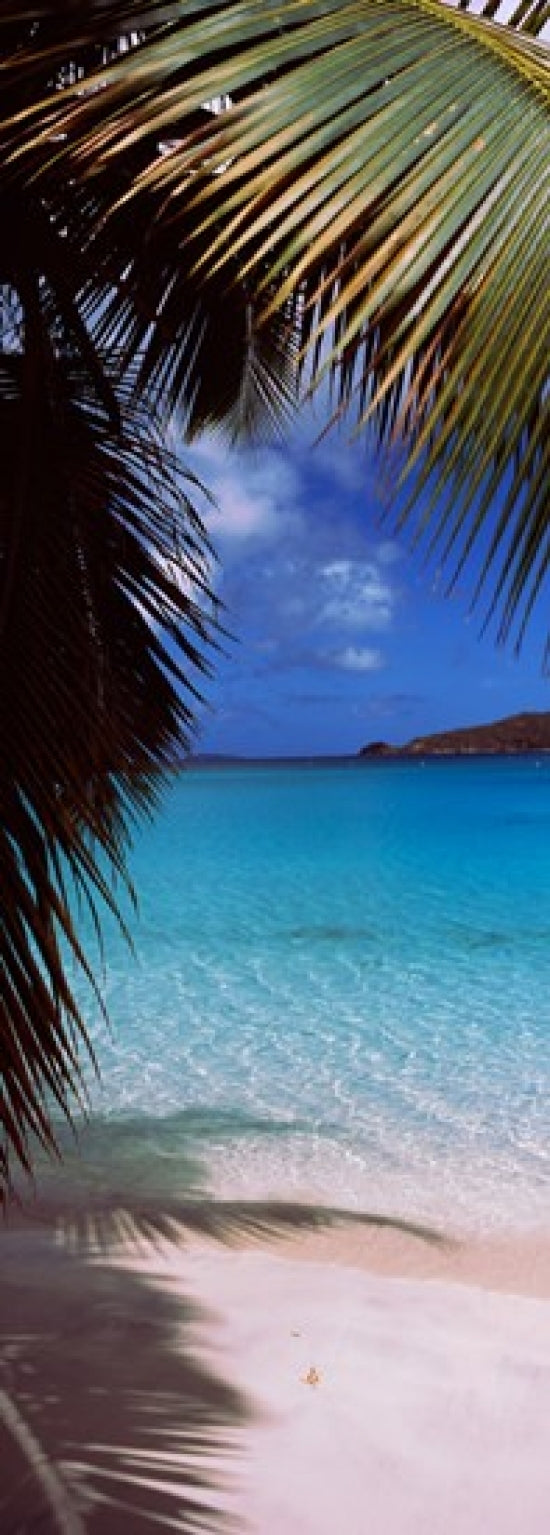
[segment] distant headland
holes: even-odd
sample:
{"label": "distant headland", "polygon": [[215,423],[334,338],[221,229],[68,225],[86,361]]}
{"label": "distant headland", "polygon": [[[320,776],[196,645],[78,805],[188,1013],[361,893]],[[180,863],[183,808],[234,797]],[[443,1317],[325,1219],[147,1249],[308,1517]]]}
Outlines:
{"label": "distant headland", "polygon": [[550,712],[525,712],[500,719],[492,723],[461,728],[414,738],[402,746],[391,745],[381,740],[374,740],[362,747],[358,754],[360,758],[370,758],[422,756],[512,755],[550,751]]}

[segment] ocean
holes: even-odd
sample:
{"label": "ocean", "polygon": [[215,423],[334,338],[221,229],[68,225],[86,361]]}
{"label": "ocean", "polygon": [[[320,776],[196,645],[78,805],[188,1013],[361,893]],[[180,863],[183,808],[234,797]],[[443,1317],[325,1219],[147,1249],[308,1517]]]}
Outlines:
{"label": "ocean", "polygon": [[134,958],[112,925],[106,924],[106,992],[111,1034],[84,992],[86,1012],[100,1067],[101,1081],[87,1073],[92,1110],[114,1186],[118,1158],[138,1191],[142,1180],[173,1195],[206,1190],[228,1199],[297,1199],[432,1222],[459,1230],[537,1227],[550,1212],[550,759],[356,761],[195,766],[182,771],[164,796],[161,812],[137,837],[131,867],[139,895]]}

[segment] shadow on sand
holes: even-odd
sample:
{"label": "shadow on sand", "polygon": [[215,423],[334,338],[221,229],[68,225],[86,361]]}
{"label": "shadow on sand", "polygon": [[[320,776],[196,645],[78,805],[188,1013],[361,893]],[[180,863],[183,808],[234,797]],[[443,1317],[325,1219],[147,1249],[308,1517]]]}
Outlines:
{"label": "shadow on sand", "polygon": [[[183,1287],[171,1292],[161,1261],[167,1240],[181,1248],[189,1238],[199,1236],[226,1245],[355,1223],[395,1229],[422,1243],[441,1244],[444,1239],[430,1229],[387,1217],[288,1202],[214,1200],[205,1195],[197,1156],[178,1157],[179,1197],[165,1188],[163,1199],[137,1175],[133,1194],[128,1177],[105,1179],[106,1162],[124,1167],[123,1130],[114,1163],[92,1134],[85,1163],[70,1165],[33,1202],[13,1211],[0,1234],[0,1527],[2,1535],[136,1535],[168,1528],[195,1535],[238,1528],[231,1517],[231,1485],[254,1405],[203,1361],[198,1330],[217,1323]],[[132,1270],[131,1259],[147,1249],[149,1273]],[[123,1244],[127,1266],[116,1265]]]}

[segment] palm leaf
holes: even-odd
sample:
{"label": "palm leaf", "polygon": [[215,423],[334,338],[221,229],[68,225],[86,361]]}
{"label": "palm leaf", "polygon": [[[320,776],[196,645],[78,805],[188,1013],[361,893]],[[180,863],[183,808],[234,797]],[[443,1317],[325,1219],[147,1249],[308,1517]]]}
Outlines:
{"label": "palm leaf", "polygon": [[[38,136],[31,115],[23,120],[28,154],[51,161],[51,130],[62,131],[73,174],[104,186],[116,162],[144,152],[145,162],[108,227],[114,240],[129,208],[140,223],[154,207],[148,242],[149,263],[171,243],[194,282],[224,283],[228,307],[246,284],[254,298],[255,332],[259,302],[267,325],[278,314],[301,348],[303,377],[312,388],[331,375],[337,414],[354,407],[361,427],[372,419],[383,442],[404,444],[410,492],[403,517],[419,511],[417,533],[427,533],[457,574],[473,552],[483,549],[481,585],[490,577],[504,636],[514,624],[519,639],[543,579],[548,488],[548,306],[546,302],[549,72],[547,51],[530,35],[545,21],[541,7],[520,8],[511,28],[429,0],[289,0],[284,6],[196,3],[165,7],[135,54],[98,71],[95,92],[69,91],[56,103]],[[200,110],[216,94],[231,98],[230,110],[217,115]],[[506,502],[502,537],[494,538],[495,509]],[[171,153],[158,155],[159,139],[169,141]],[[172,310],[184,302],[175,285]]]}
{"label": "palm leaf", "polygon": [[[39,4],[22,13],[4,4],[0,11],[0,40],[6,67],[6,118],[0,130],[4,151],[0,185],[2,211],[0,405],[3,481],[0,496],[0,955],[0,1204],[12,1183],[11,1157],[30,1173],[35,1140],[51,1151],[57,1146],[51,1112],[86,1106],[80,1071],[89,1042],[67,969],[70,951],[95,987],[94,974],[77,938],[78,902],[88,903],[100,939],[102,903],[119,913],[112,874],[128,886],[127,856],[133,822],[154,807],[168,766],[192,742],[198,678],[220,624],[210,594],[211,549],[196,504],[206,495],[166,447],[156,398],[175,351],[163,348],[175,267],[142,265],[138,292],[134,278],[135,228],[120,226],[117,242],[100,238],[106,212],[139,167],[130,158],[103,186],[91,190],[61,171],[40,185],[6,165],[9,117],[64,80],[84,79],[97,64],[118,55],[117,37],[126,15],[112,6],[86,7],[80,16]],[[221,376],[216,331],[221,314],[215,284],[207,297],[180,272],[176,338],[178,366],[171,389],[189,430],[224,417],[234,431],[274,407],[268,393],[277,368],[266,368],[262,355],[281,354],[276,402],[289,404],[279,318],[256,339],[253,304],[244,291],[226,319],[229,365]]]}
{"label": "palm leaf", "polygon": [[[124,876],[131,820],[152,804],[177,739],[190,740],[196,671],[203,667],[208,639],[208,552],[189,486],[149,426],[177,410],[188,433],[223,417],[235,432],[291,408],[298,368],[307,388],[331,379],[336,416],[354,408],[361,428],[371,421],[412,485],[404,513],[456,569],[477,554],[478,589],[488,580],[502,635],[521,631],[543,586],[548,558],[547,214],[548,56],[533,35],[545,20],[538,2],[519,6],[511,28],[431,0],[288,0],[281,4],[101,0],[81,7],[3,0],[0,11],[4,104],[0,133],[0,191],[4,228],[0,274],[8,315],[0,367],[0,430],[4,469],[0,501],[1,952],[2,1130],[0,1187],[9,1180],[8,1147],[29,1167],[31,1135],[52,1146],[51,1103],[67,1111],[78,1088],[83,1024],[66,977],[65,944],[80,958],[71,885],[92,905],[114,900],[107,867]],[[181,644],[180,666],[165,635]],[[206,110],[220,96],[229,110]]]}
{"label": "palm leaf", "polygon": [[[490,20],[501,22],[510,27],[534,36],[539,36],[547,25],[550,18],[550,6],[547,0],[523,0],[513,9],[511,14],[507,14],[509,7],[505,0],[486,0],[478,14]],[[460,10],[467,10],[471,9],[472,0],[457,0]]]}
{"label": "palm leaf", "polygon": [[0,497],[0,739],[0,951],[1,1193],[9,1184],[8,1147],[29,1171],[31,1136],[52,1149],[51,1107],[70,1113],[71,1100],[82,1101],[80,1044],[87,1042],[85,1026],[66,973],[69,950],[93,980],[75,928],[75,898],[88,901],[99,927],[98,901],[117,907],[108,867],[125,881],[131,820],[154,805],[177,740],[185,747],[191,737],[196,689],[193,678],[203,667],[213,628],[208,609],[208,544],[186,480],[119,386],[111,413],[107,370],[101,392],[95,387],[102,360],[69,335],[47,279],[32,270],[35,248],[21,291],[21,347],[3,355],[0,371],[0,435],[3,469]]}

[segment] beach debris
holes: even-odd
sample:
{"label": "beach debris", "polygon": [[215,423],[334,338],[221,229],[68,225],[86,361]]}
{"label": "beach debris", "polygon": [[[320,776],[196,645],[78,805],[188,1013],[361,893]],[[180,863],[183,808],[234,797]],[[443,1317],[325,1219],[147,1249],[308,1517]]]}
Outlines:
{"label": "beach debris", "polygon": [[302,1383],[312,1386],[317,1386],[321,1384],[322,1378],[321,1373],[314,1367],[311,1365],[306,1375],[302,1377]]}

